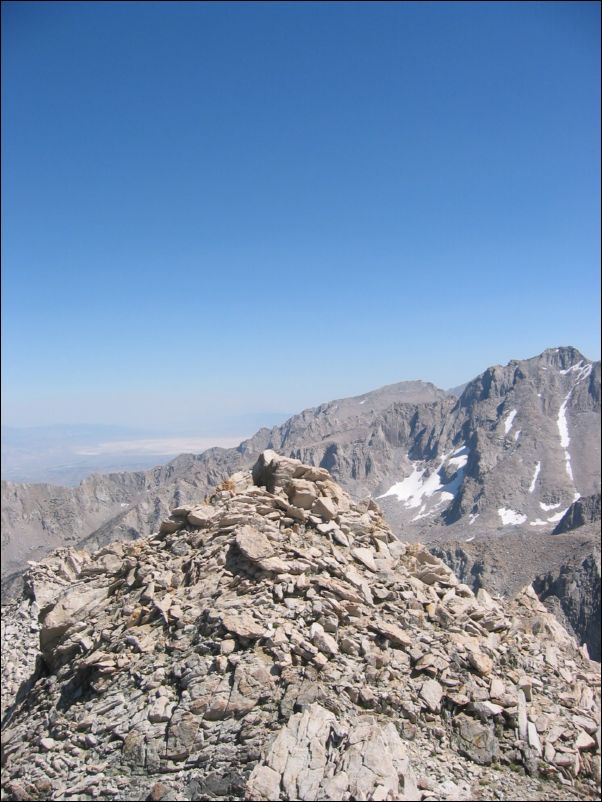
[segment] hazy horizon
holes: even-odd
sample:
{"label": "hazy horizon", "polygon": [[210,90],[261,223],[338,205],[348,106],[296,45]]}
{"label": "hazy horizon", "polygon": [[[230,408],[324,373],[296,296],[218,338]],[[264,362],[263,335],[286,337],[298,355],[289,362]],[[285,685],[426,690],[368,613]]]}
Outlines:
{"label": "hazy horizon", "polygon": [[223,420],[217,425],[206,422],[195,427],[150,427],[97,424],[54,424],[46,426],[8,426],[3,423],[1,429],[1,479],[16,482],[47,482],[63,485],[75,485],[91,474],[148,469],[167,462],[180,454],[189,453],[197,454],[213,447],[234,448],[265,425],[271,427],[283,422],[289,415],[285,413],[265,413],[235,417],[229,420]]}
{"label": "hazy horizon", "polygon": [[226,436],[254,429],[249,421],[272,410],[295,411],[399,381],[421,379],[446,389],[467,381],[490,365],[533,356],[548,347],[573,344],[592,360],[600,357],[600,152],[600,7],[590,2],[458,3],[113,3],[9,2],[2,3],[2,422],[14,426],[99,423],[150,428],[164,434]]}
{"label": "hazy horizon", "polygon": [[[353,376],[350,384],[356,388],[350,392],[333,392],[330,396],[318,398],[314,388],[301,388],[298,393],[299,403],[287,411],[248,411],[227,415],[215,413],[186,420],[185,416],[163,422],[142,423],[139,410],[134,410],[130,421],[126,413],[114,420],[91,420],[74,415],[70,422],[58,419],[47,421],[39,420],[17,423],[2,416],[2,430],[9,429],[13,431],[60,428],[94,427],[110,429],[114,437],[120,429],[125,434],[137,435],[140,439],[150,437],[188,437],[192,436],[213,438],[232,437],[234,432],[246,434],[240,436],[241,440],[265,426],[269,428],[300,412],[337,399],[358,396],[387,385],[405,381],[422,381],[433,384],[440,389],[448,391],[465,384],[475,378],[487,368],[497,364],[505,364],[512,359],[526,359],[536,356],[547,348],[559,346],[555,342],[534,353],[513,355],[503,360],[492,360],[482,365],[472,375],[444,385],[425,377],[411,376],[378,383],[372,386],[363,386],[359,376]],[[563,345],[575,347],[587,358],[593,361],[599,360],[601,356],[591,356],[573,343],[567,343]],[[304,404],[303,398],[311,399]]]}

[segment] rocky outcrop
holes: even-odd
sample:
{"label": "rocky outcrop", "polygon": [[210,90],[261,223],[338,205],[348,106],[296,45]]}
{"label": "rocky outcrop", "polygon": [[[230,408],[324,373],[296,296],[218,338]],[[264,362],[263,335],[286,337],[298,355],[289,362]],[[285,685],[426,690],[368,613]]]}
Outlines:
{"label": "rocky outcrop", "polygon": [[[66,549],[30,568],[26,578],[26,594],[2,619],[11,659],[2,663],[7,706],[3,736],[3,796],[8,799],[104,800],[289,799],[476,799],[596,798],[600,772],[600,671],[528,588],[505,605],[481,589],[476,594],[423,546],[398,542],[372,500],[353,502],[325,471],[267,452],[251,472],[234,473],[205,503],[179,504],[156,533],[133,542],[110,544],[93,553]],[[32,639],[39,633],[39,649],[32,649]]]}
{"label": "rocky outcrop", "polygon": [[247,798],[251,800],[381,799],[416,800],[419,793],[406,748],[393,722],[381,725],[375,716],[359,716],[353,723],[346,725],[338,721],[332,712],[315,703],[306,707],[302,712],[293,714],[252,772],[247,783]]}
{"label": "rocky outcrop", "polygon": [[600,662],[600,595],[601,591],[600,568],[600,532],[594,528],[585,526],[570,533],[551,538],[545,535],[510,533],[501,538],[476,540],[468,543],[448,542],[429,546],[430,550],[450,567],[460,579],[476,591],[480,588],[486,588],[496,593],[514,595],[528,584],[532,585],[539,597],[578,641],[587,645],[591,657]]}
{"label": "rocky outcrop", "polygon": [[589,496],[577,499],[567,510],[552,533],[555,535],[574,530],[582,526],[600,521],[602,516],[601,494],[597,493]]}
{"label": "rocky outcrop", "polygon": [[580,562],[573,560],[568,564],[564,565],[558,573],[548,573],[540,575],[533,581],[533,586],[539,597],[578,639],[587,645],[591,657],[599,662],[601,658],[601,617],[600,602],[602,590],[600,552],[599,547]]}

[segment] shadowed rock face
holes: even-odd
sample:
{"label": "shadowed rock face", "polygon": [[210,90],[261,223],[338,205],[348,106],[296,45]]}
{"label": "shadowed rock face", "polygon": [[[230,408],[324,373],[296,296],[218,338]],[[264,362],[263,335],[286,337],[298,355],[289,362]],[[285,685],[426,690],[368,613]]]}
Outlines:
{"label": "shadowed rock face", "polygon": [[[197,456],[184,455],[153,471],[90,477],[77,488],[2,483],[3,576],[22,569],[27,559],[37,559],[64,543],[92,549],[115,540],[131,540],[155,531],[172,507],[198,500],[236,469],[250,468],[264,448],[328,470],[356,499],[369,493],[378,498],[388,522],[402,539],[434,543],[462,543],[471,538],[481,541],[522,533],[525,543],[534,535],[551,535],[578,495],[585,498],[600,493],[600,366],[570,348],[550,349],[536,357],[490,368],[464,387],[459,399],[423,382],[408,382],[389,386],[355,398],[337,400],[305,411],[272,430],[263,429],[236,449],[212,449]],[[589,514],[578,500],[574,513],[566,513],[574,524]],[[510,588],[514,554],[508,553],[509,571],[500,566],[499,573]],[[481,577],[486,577],[489,558],[483,552]],[[11,582],[3,582],[3,599],[9,595]],[[546,568],[533,565],[533,579]]]}
{"label": "shadowed rock face", "polygon": [[599,547],[579,563],[564,565],[558,574],[547,574],[538,576],[534,581],[533,586],[539,597],[562,620],[569,631],[573,632],[580,641],[586,643],[591,657],[598,662],[601,660],[600,628],[601,568]]}
{"label": "shadowed rock face", "polygon": [[556,536],[552,539],[544,535],[513,533],[502,538],[465,543],[449,542],[430,546],[432,552],[446,562],[463,582],[469,585],[475,591],[482,587],[501,594],[513,595],[526,585],[531,583],[539,597],[581,644],[585,643],[592,658],[600,662],[600,601],[601,585],[599,533],[592,527],[583,526],[573,533]]}
{"label": "shadowed rock face", "polygon": [[353,501],[325,470],[266,451],[251,470],[234,473],[211,497],[176,506],[151,537],[109,544],[94,552],[63,548],[31,568],[24,577],[25,593],[3,614],[3,794],[6,799],[50,798],[90,800],[281,799],[470,799],[500,796],[509,799],[595,799],[599,774],[600,670],[527,587],[505,604],[481,589],[476,594],[423,546],[399,542],[373,500]]}
{"label": "shadowed rock face", "polygon": [[601,509],[601,495],[598,493],[586,497],[580,498],[571,505],[559,522],[552,534],[560,534],[564,532],[568,532],[591,523],[600,522],[602,514]]}

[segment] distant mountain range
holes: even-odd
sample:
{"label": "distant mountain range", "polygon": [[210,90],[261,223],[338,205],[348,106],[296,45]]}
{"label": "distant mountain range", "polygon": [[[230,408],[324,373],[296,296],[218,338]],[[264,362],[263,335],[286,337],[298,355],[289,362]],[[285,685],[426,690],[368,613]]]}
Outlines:
{"label": "distant mountain range", "polygon": [[[353,497],[374,496],[391,526],[403,541],[422,541],[451,555],[456,547],[468,554],[473,547],[512,536],[507,542],[538,545],[535,564],[522,568],[527,580],[568,566],[576,536],[586,540],[584,548],[599,568],[599,534],[600,451],[600,362],[591,362],[573,347],[551,348],[536,357],[489,368],[466,385],[450,393],[424,382],[401,382],[352,398],[336,400],[304,411],[272,429],[264,428],[234,449],[212,448],[198,455],[184,454],[153,470],[92,476],[74,488],[2,482],[2,528],[3,576],[21,570],[27,560],[37,559],[62,544],[91,548],[115,540],[133,539],[156,531],[172,507],[197,501],[228,474],[251,465],[265,448],[328,469]],[[566,550],[556,547],[551,557],[543,544],[556,531],[565,532]],[[510,553],[496,587],[501,593],[511,586],[512,558]],[[575,512],[575,502],[594,513],[579,517]],[[584,636],[584,625],[569,621]]]}

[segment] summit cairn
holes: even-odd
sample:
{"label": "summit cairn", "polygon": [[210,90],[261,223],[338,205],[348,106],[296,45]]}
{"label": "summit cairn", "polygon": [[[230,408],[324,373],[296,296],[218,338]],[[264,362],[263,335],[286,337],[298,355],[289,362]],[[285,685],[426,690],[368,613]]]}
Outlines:
{"label": "summit cairn", "polygon": [[509,604],[460,583],[449,568],[420,545],[397,541],[373,500],[355,502],[322,470],[265,450],[250,472],[234,473],[206,502],[177,508],[154,535],[131,542],[111,544],[94,553],[63,549],[28,569],[25,596],[7,609],[3,618],[3,799],[104,800],[325,800],[596,799],[600,777],[600,671],[528,588]]}

